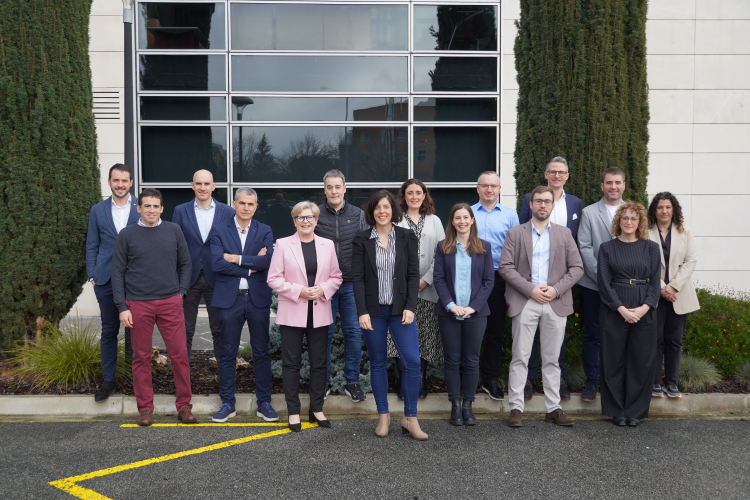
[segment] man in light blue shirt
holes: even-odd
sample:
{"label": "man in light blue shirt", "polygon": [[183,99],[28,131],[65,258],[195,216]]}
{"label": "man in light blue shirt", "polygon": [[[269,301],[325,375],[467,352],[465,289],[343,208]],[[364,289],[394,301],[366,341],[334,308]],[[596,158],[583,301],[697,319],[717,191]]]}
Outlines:
{"label": "man in light blue shirt", "polygon": [[479,237],[491,244],[495,271],[495,285],[487,301],[490,311],[484,337],[484,353],[482,367],[482,388],[492,399],[502,400],[505,393],[499,388],[497,380],[501,370],[501,361],[503,350],[503,336],[507,307],[505,299],[505,282],[497,271],[503,247],[508,230],[520,223],[516,211],[499,203],[501,185],[499,175],[491,170],[480,174],[477,185],[480,202],[472,206]]}

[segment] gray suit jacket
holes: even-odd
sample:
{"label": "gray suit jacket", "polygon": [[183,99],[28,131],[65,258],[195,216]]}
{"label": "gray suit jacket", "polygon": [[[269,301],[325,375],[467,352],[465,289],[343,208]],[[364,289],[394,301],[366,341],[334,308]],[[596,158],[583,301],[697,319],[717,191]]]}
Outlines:
{"label": "gray suit jacket", "polygon": [[[438,302],[438,295],[433,282],[434,261],[437,243],[445,239],[445,232],[438,215],[426,215],[422,236],[418,235],[420,252],[419,259],[419,264],[420,278],[426,281],[427,285],[418,295],[419,298],[434,303]],[[403,218],[397,225],[407,229],[411,229],[405,218]]]}
{"label": "gray suit jacket", "polygon": [[612,239],[610,231],[611,226],[605,203],[602,198],[600,202],[584,207],[578,232],[578,245],[584,267],[585,273],[578,283],[584,287],[598,291],[597,278],[597,264],[599,249],[601,244]]}

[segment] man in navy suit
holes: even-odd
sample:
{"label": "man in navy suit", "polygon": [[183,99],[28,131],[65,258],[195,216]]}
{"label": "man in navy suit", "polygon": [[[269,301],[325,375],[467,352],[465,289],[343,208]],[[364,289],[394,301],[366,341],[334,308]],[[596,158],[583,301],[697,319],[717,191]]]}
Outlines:
{"label": "man in navy suit", "polygon": [[[104,402],[115,389],[115,375],[117,360],[118,343],[117,339],[120,328],[119,311],[114,301],[111,280],[112,259],[117,236],[123,228],[137,222],[140,216],[137,210],[137,199],[129,194],[134,180],[130,167],[118,163],[110,168],[108,182],[113,195],[97,204],[91,208],[87,233],[86,250],[86,262],[88,278],[92,285],[100,307],[102,329],[101,336],[101,359],[104,382],[95,394],[95,402]],[[129,330],[126,328],[126,353],[130,355]]]}
{"label": "man in navy suit", "polygon": [[215,282],[215,276],[210,263],[210,250],[209,233],[215,224],[233,217],[234,211],[228,206],[215,200],[212,196],[216,186],[211,173],[207,170],[199,170],[194,174],[191,186],[196,195],[194,200],[180,205],[175,208],[172,222],[180,226],[189,249],[192,263],[191,285],[183,302],[183,310],[185,319],[188,359],[191,352],[200,300],[202,295],[206,303],[213,343],[214,358],[219,362],[221,351],[221,330],[218,309],[211,304]]}
{"label": "man in navy suit", "polygon": [[[569,177],[568,161],[564,157],[556,156],[548,162],[544,175],[547,180],[547,186],[552,189],[554,197],[554,208],[550,217],[551,222],[559,225],[566,226],[571,232],[573,239],[576,240],[582,213],[582,203],[581,199],[565,192],[564,186]],[[533,396],[532,383],[537,378],[539,366],[539,356],[540,334],[537,328],[528,365],[528,370],[526,386],[524,390],[524,398],[529,400]],[[560,388],[560,399],[570,399],[570,393],[563,380],[567,375],[567,367],[565,361],[565,340],[564,337],[559,357],[559,365],[561,369]],[[526,194],[522,203],[519,215],[519,223],[524,224],[530,220],[532,215],[530,207],[530,194]]]}
{"label": "man in navy suit", "polygon": [[250,335],[250,343],[253,354],[258,409],[256,415],[267,421],[278,421],[278,416],[270,403],[272,382],[271,363],[268,349],[271,290],[266,281],[273,251],[273,235],[270,227],[252,219],[257,207],[257,194],[252,188],[242,187],[237,190],[234,199],[235,217],[215,224],[210,237],[211,264],[215,277],[215,287],[211,304],[219,309],[222,339],[219,372],[221,408],[213,417],[213,422],[225,422],[235,415],[236,361],[242,329],[247,320]]}

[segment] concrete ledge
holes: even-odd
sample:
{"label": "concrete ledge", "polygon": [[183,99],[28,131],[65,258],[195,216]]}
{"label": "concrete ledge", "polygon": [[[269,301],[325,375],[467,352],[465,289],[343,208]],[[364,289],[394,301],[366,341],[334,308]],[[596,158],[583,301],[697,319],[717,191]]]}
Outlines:
{"label": "concrete ledge", "polygon": [[[105,403],[95,403],[92,395],[77,395],[63,396],[29,395],[25,396],[0,396],[0,416],[53,416],[66,417],[85,416],[89,417],[122,415],[133,416],[138,414],[134,396],[113,395]],[[740,416],[750,414],[750,395],[740,394],[684,394],[681,399],[651,399],[650,416],[664,415],[683,417],[720,416]],[[331,395],[325,400],[324,410],[327,414],[342,416],[375,416],[377,412],[373,395],[368,393],[366,401],[354,404],[347,395]],[[473,409],[476,414],[503,418],[509,411],[508,400],[494,401],[485,394],[477,394]],[[567,414],[594,415],[602,414],[599,398],[589,403],[581,401],[579,394],[573,394],[570,400],[562,402],[562,406]],[[418,412],[432,414],[446,414],[450,412],[450,405],[446,394],[430,394],[427,398],[418,402]],[[218,395],[194,395],[192,399],[193,413],[197,415],[210,415],[218,411],[221,403]],[[254,394],[237,394],[236,410],[238,414],[254,416],[257,409]],[[155,415],[176,414],[175,397],[170,395],[155,395]],[[524,413],[537,414],[545,413],[543,394],[535,394],[533,399],[526,401]],[[280,415],[287,415],[287,409],[284,394],[274,394],[271,403]],[[403,401],[399,401],[395,394],[389,394],[388,401],[390,410],[395,414],[403,413]],[[300,394],[303,415],[309,410],[309,395]]]}

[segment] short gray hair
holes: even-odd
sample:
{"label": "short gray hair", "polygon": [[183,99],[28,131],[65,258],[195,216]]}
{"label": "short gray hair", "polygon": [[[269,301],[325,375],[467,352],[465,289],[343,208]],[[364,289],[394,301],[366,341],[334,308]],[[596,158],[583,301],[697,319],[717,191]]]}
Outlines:
{"label": "short gray hair", "polygon": [[258,202],[258,198],[257,194],[255,190],[249,187],[239,187],[235,193],[234,201],[237,201],[239,195],[242,194],[248,196],[255,196],[256,202],[257,204]]}
{"label": "short gray hair", "polygon": [[343,173],[339,170],[337,169],[333,169],[328,171],[324,174],[323,181],[325,186],[326,179],[330,178],[340,178],[342,179],[342,183],[345,184],[345,177]]}
{"label": "short gray hair", "polygon": [[291,215],[293,219],[297,217],[300,213],[306,209],[310,209],[317,220],[318,216],[319,218],[320,211],[319,207],[314,203],[310,201],[303,201],[299,202],[292,208]]}
{"label": "short gray hair", "polygon": [[570,172],[569,171],[569,168],[568,163],[566,159],[560,156],[556,156],[549,161],[546,166],[546,170],[544,171],[549,171],[551,163],[556,162],[562,163],[564,164],[566,169],[566,173]]}

